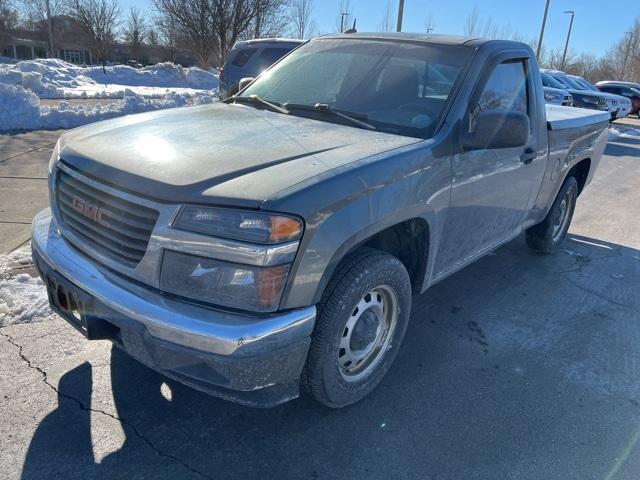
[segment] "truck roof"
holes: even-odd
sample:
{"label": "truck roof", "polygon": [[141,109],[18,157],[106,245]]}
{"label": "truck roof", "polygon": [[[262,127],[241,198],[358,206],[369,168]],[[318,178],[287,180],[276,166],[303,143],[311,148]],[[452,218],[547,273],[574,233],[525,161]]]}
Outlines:
{"label": "truck roof", "polygon": [[494,42],[507,43],[521,46],[523,43],[509,40],[493,40],[484,38],[437,34],[394,32],[359,32],[357,33],[333,34],[324,36],[319,38],[353,38],[377,40],[392,40],[417,42],[432,43],[455,45],[467,45],[477,47],[488,42]]}
{"label": "truck roof", "polygon": [[298,39],[277,37],[271,38],[265,38],[253,39],[237,41],[234,46],[246,45],[250,45],[266,43],[276,43],[297,44],[301,44],[305,42],[305,40]]}

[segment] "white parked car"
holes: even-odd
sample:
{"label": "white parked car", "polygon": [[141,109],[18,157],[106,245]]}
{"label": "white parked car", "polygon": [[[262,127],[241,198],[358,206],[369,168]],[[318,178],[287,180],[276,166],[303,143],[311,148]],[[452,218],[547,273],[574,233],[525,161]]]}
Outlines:
{"label": "white parked car", "polygon": [[626,117],[630,112],[632,108],[631,100],[621,95],[599,90],[596,86],[584,78],[576,75],[568,75],[569,78],[573,80],[579,85],[584,86],[586,90],[591,91],[601,92],[611,96],[612,102],[614,107],[617,106],[617,110],[615,112],[611,111],[612,116],[612,120]]}

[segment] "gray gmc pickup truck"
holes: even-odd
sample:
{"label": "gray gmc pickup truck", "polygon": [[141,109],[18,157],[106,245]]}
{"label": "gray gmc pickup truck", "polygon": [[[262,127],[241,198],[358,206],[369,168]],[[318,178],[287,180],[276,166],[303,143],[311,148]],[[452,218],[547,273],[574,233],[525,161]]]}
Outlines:
{"label": "gray gmc pickup truck", "polygon": [[592,179],[606,142],[609,113],[545,105],[538,64],[530,48],[519,42],[408,34],[353,34],[316,38],[293,51],[234,96],[222,103],[128,116],[73,130],[61,136],[49,164],[50,207],[33,219],[33,259],[46,284],[52,308],[89,339],[109,339],[139,361],[173,379],[209,393],[249,405],[270,406],[295,398],[304,390],[325,406],[342,407],[360,400],[375,388],[390,368],[403,339],[410,314],[412,297],[525,231],[528,246],[540,253],[552,253],[565,238],[578,196]]}

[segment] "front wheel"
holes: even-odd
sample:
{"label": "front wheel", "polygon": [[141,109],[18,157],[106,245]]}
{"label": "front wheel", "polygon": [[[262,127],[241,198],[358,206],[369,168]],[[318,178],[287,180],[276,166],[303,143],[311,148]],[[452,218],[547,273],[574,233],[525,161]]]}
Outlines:
{"label": "front wheel", "polygon": [[330,282],[321,303],[302,383],[316,400],[329,407],[340,408],[359,401],[376,387],[388,370],[394,360],[404,336],[409,317],[411,302],[411,284],[406,268],[397,258],[376,250],[366,249],[358,252],[341,265]]}
{"label": "front wheel", "polygon": [[526,240],[529,247],[536,252],[546,254],[553,253],[558,247],[564,239],[568,231],[573,215],[578,195],[578,184],[574,176],[570,176],[564,182],[550,210],[544,220],[540,223],[531,227],[526,230]]}

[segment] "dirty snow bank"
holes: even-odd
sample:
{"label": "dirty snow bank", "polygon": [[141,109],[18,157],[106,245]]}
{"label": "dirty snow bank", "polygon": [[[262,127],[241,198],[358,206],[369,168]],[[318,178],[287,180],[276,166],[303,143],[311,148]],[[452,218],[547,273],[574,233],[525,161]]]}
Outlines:
{"label": "dirty snow bank", "polygon": [[219,81],[214,73],[194,67],[187,68],[171,63],[162,63],[138,69],[123,65],[107,66],[104,74],[101,66],[82,67],[57,59],[38,59],[9,64],[0,63],[0,83],[22,86],[33,91],[41,98],[85,98],[89,97],[108,98],[120,98],[127,87],[136,93],[148,96],[164,95],[168,90],[185,94],[195,94],[199,90],[217,90]]}
{"label": "dirty snow bank", "polygon": [[640,136],[640,129],[628,128],[630,129],[622,129],[614,127],[610,127],[608,134],[608,141],[614,141],[618,138],[622,137],[623,138],[634,138]]}
{"label": "dirty snow bank", "polygon": [[28,273],[20,272],[31,265],[30,247],[26,246],[6,256],[0,256],[0,326],[22,323],[28,323],[45,320],[54,315],[49,306],[45,286],[39,277],[33,277]]}
{"label": "dirty snow bank", "polygon": [[122,99],[104,105],[96,104],[71,105],[63,101],[56,106],[41,106],[39,97],[31,91],[19,85],[11,85],[0,83],[0,131],[13,130],[58,129],[65,129],[77,127],[85,124],[129,114],[190,105],[199,105],[216,101],[212,93],[199,93],[192,95],[170,92],[158,99],[148,99],[127,89],[124,93]]}

